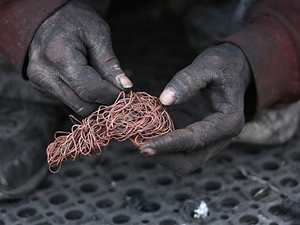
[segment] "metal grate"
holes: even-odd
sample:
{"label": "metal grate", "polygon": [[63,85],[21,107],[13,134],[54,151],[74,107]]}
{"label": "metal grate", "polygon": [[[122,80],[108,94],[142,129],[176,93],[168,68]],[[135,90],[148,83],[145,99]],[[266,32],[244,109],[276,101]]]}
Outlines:
{"label": "metal grate", "polygon": [[[154,224],[159,225],[208,224],[212,225],[225,224],[295,225],[300,223],[292,215],[281,208],[281,201],[286,198],[281,194],[271,190],[265,185],[245,177],[241,171],[240,165],[249,173],[266,181],[290,195],[292,199],[298,201],[300,197],[299,173],[300,161],[298,134],[290,144],[281,147],[266,149],[260,149],[240,147],[232,147],[218,156],[194,173],[186,177],[178,177],[168,170],[151,162],[139,154],[138,150],[130,142],[118,143],[112,143],[104,152],[102,156],[87,158],[82,157],[74,162],[66,162],[58,174],[50,174],[34,193],[26,199],[19,201],[3,203],[0,207],[0,224],[24,224],[39,225],[62,224],[131,224]],[[209,214],[207,218],[194,219],[195,211],[201,200],[205,201],[209,209]]]}
{"label": "metal grate", "polygon": [[[283,146],[270,148],[257,148],[241,146],[232,146],[192,174],[186,177],[178,177],[168,170],[150,161],[141,155],[136,147],[129,142],[118,143],[113,142],[106,148],[101,156],[82,157],[75,161],[66,162],[58,174],[49,174],[45,180],[34,193],[24,200],[0,203],[0,225],[52,225],[56,224],[111,225],[119,224],[130,225],[194,225],[199,224],[222,225],[299,225],[300,223],[291,213],[282,209],[281,204],[288,194],[289,199],[299,202],[300,196],[299,171],[300,166],[300,132],[287,144]],[[184,38],[183,31],[179,23],[168,18],[162,22],[146,19],[133,20],[123,14],[108,19],[112,28],[115,51],[124,68],[141,90],[157,93],[164,87],[167,77],[174,74],[178,70],[191,61],[195,54],[190,48]],[[209,214],[206,218],[198,209],[201,201],[206,202]],[[137,15],[146,15],[141,12]],[[152,74],[152,78],[147,77]]]}

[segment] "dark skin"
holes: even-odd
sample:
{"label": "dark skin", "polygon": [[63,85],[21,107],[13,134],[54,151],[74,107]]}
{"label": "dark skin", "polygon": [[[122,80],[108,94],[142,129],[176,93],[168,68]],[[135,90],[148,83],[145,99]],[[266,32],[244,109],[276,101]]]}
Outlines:
{"label": "dark skin", "polygon": [[218,46],[214,46],[209,48],[203,52],[188,66],[177,73],[167,85],[160,96],[161,102],[166,105],[183,104],[201,91],[206,101],[198,101],[199,107],[204,108],[208,101],[210,108],[210,113],[200,120],[189,125],[182,129],[178,129],[163,136],[149,141],[140,148],[142,152],[158,163],[169,168],[178,174],[183,175],[189,174],[201,166],[209,159],[228,147],[231,138],[239,134],[241,131],[245,121],[244,112],[244,95],[251,79],[251,73],[246,59],[242,51],[237,47],[231,44],[226,43]]}
{"label": "dark skin", "polygon": [[[204,108],[207,103],[210,107],[210,112],[204,117],[199,117],[192,123],[181,129],[176,130],[158,138],[152,139],[140,147],[142,153],[146,155],[156,162],[181,175],[191,173],[212,157],[228,147],[231,138],[240,132],[244,124],[244,95],[251,78],[249,66],[243,52],[237,47],[228,43],[222,45],[210,47],[199,55],[189,66],[178,72],[168,84],[160,96],[160,101],[167,106],[183,104],[201,92],[205,101],[198,99],[199,108]],[[37,31],[30,47],[29,54],[28,76],[33,85],[40,91],[49,95],[57,97],[77,113],[85,117],[97,108],[98,104],[112,104],[120,90],[128,90],[132,87],[132,83],[124,74],[112,49],[109,28],[93,9],[76,0],[68,3],[45,21]]]}
{"label": "dark skin", "polygon": [[98,15],[94,10],[80,1],[71,1],[50,17],[40,26],[35,35],[31,44],[29,52],[29,63],[26,74],[36,89],[43,93],[51,96],[55,96],[67,105],[78,114],[82,116],[86,116],[96,109],[99,104],[111,104],[116,98],[121,90],[127,90],[132,87],[132,83],[125,75],[120,66],[120,64],[114,53],[111,45],[110,30],[107,24]]}

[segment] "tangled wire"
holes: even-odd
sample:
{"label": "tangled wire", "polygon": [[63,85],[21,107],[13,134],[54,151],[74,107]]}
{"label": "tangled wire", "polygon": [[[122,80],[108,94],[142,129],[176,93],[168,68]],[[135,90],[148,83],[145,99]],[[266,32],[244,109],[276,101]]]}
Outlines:
{"label": "tangled wire", "polygon": [[163,105],[159,101],[157,97],[148,94],[144,92],[128,92],[130,93],[121,92],[114,104],[107,106],[101,106],[94,112],[80,122],[72,117],[77,123],[72,126],[70,133],[62,132],[56,132],[54,141],[47,148],[47,159],[50,171],[54,173],[59,171],[62,163],[70,157],[74,160],[80,155],[101,154],[103,148],[109,144],[110,140],[114,139],[121,142],[129,138],[138,148],[147,140],[154,137],[160,136],[174,130],[174,125],[168,113]]}

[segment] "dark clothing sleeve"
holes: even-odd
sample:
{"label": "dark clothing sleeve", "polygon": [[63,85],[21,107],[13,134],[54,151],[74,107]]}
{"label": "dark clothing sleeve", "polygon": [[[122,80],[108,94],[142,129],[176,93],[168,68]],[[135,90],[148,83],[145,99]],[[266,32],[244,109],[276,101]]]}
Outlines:
{"label": "dark clothing sleeve", "polygon": [[300,76],[299,72],[300,58],[300,0],[264,0],[252,7],[245,19],[243,27],[238,31],[223,41],[232,43],[241,48],[248,60],[253,75],[256,92],[256,103],[255,110],[256,114],[270,105],[276,103],[291,102],[300,99]]}
{"label": "dark clothing sleeve", "polygon": [[26,73],[26,66],[27,54],[30,43],[35,33],[35,32],[43,21],[59,8],[67,2],[67,0],[2,0],[0,3],[0,51],[10,62],[19,73],[25,75]]}

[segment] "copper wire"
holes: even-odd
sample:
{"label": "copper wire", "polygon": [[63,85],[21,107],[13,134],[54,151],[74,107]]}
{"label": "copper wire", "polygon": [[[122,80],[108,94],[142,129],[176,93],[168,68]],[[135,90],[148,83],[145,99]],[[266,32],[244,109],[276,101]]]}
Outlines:
{"label": "copper wire", "polygon": [[109,144],[110,140],[114,139],[120,142],[129,139],[137,146],[141,146],[144,142],[151,138],[163,135],[175,129],[174,128],[173,122],[165,108],[156,97],[144,92],[128,92],[130,93],[121,92],[114,104],[107,106],[101,105],[97,110],[81,121],[72,116],[70,117],[74,124],[71,129],[71,133],[61,132],[55,133],[55,140],[47,148],[47,159],[50,171],[55,173],[59,171],[61,164],[69,158],[76,159],[80,154],[88,156],[95,154],[101,154],[103,148]]}

